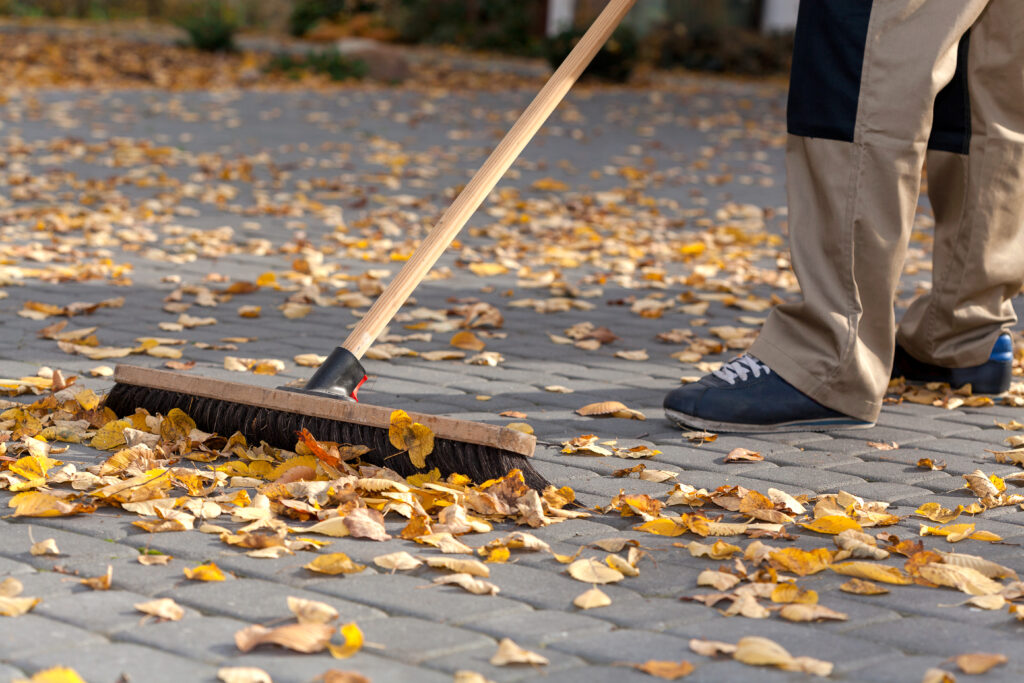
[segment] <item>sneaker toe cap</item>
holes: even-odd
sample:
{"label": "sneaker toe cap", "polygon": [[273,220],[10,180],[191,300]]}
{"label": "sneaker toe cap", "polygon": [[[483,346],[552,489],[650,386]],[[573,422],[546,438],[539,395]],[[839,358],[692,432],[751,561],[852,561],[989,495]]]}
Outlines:
{"label": "sneaker toe cap", "polygon": [[707,387],[699,383],[692,383],[677,388],[668,393],[665,398],[663,404],[664,409],[673,411],[684,414],[691,415],[696,414],[697,408],[701,398],[707,390]]}

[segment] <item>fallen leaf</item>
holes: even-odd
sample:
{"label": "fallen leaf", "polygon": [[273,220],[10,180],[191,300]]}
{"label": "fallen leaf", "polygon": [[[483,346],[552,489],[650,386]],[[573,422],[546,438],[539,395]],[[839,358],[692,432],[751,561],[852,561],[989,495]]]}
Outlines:
{"label": "fallen leaf", "polygon": [[578,559],[570,565],[567,570],[572,578],[586,583],[603,584],[618,582],[625,578],[621,572],[593,558]]}
{"label": "fallen leaf", "polygon": [[503,638],[499,643],[498,650],[490,659],[490,663],[494,666],[505,666],[515,664],[542,665],[547,665],[550,661],[541,655],[524,649],[519,646],[509,638]]}
{"label": "fallen leaf", "polygon": [[217,672],[218,680],[224,683],[272,683],[271,677],[263,670],[256,667],[222,667]]}
{"label": "fallen leaf", "polygon": [[907,585],[914,582],[897,568],[868,562],[853,561],[829,565],[829,569],[836,573],[862,579],[897,585]]}
{"label": "fallen leaf", "polygon": [[49,538],[33,544],[30,549],[30,554],[34,556],[49,555],[61,555],[54,538]]}
{"label": "fallen leaf", "polygon": [[334,627],[328,624],[312,623],[297,623],[282,626],[272,629],[259,625],[252,625],[235,632],[235,644],[241,652],[248,652],[258,645],[265,644],[275,644],[302,653],[313,653],[322,651],[326,648],[334,631]]}
{"label": "fallen leaf", "polygon": [[[346,671],[332,669],[325,672],[319,677],[315,679],[316,683],[371,683],[371,680],[365,676],[356,672]],[[456,683],[459,683],[458,678],[458,673],[456,673]]]}
{"label": "fallen leaf", "polygon": [[634,668],[647,674],[665,680],[677,680],[687,676],[696,669],[690,662],[684,660],[678,662],[668,661],[650,660],[642,664],[632,664]]}
{"label": "fallen leaf", "polygon": [[105,591],[110,589],[111,585],[113,568],[112,565],[108,565],[106,573],[99,576],[82,579],[78,582],[94,590],[100,590]]}
{"label": "fallen leaf", "polygon": [[339,612],[333,607],[323,602],[291,596],[287,596],[287,607],[295,616],[299,623],[310,623],[325,624],[339,618]]}
{"label": "fallen leaf", "polygon": [[931,668],[926,671],[922,680],[922,683],[956,683],[956,679],[954,675],[941,669]]}
{"label": "fallen leaf", "polygon": [[433,584],[446,585],[450,584],[457,585],[467,591],[479,595],[495,595],[500,591],[499,587],[492,583],[481,579],[476,578],[472,575],[467,573],[457,573],[439,577],[433,580]]}
{"label": "fallen leaf", "polygon": [[339,634],[343,637],[343,645],[337,646],[328,642],[328,649],[332,656],[337,659],[344,659],[350,657],[360,651],[364,643],[364,635],[355,622],[351,622],[343,625],[339,628]]}
{"label": "fallen leaf", "polygon": [[38,671],[29,679],[14,679],[12,683],[85,683],[84,679],[73,669],[66,667],[54,667],[47,669]]}
{"label": "fallen leaf", "polygon": [[182,619],[184,615],[184,609],[172,599],[168,598],[162,598],[134,604],[136,610],[163,620],[178,621]]}
{"label": "fallen leaf", "polygon": [[833,620],[844,621],[848,619],[847,615],[817,604],[787,604],[780,610],[779,614],[783,619],[796,622],[805,622],[829,620]]}
{"label": "fallen leaf", "polygon": [[984,674],[994,667],[1007,663],[1008,659],[1005,655],[992,653],[969,653],[956,656],[954,660],[956,664],[964,674],[975,675]]}
{"label": "fallen leaf", "polygon": [[374,564],[384,569],[393,570],[411,570],[420,566],[424,563],[404,550],[392,553],[378,556],[373,559]]}
{"label": "fallen leaf", "polygon": [[394,447],[400,450],[408,452],[408,456],[413,465],[418,468],[425,467],[426,456],[433,452],[434,438],[432,431],[427,427],[419,423],[414,423],[404,410],[396,410],[391,413],[389,428],[389,440]]}
{"label": "fallen leaf", "polygon": [[227,578],[221,569],[213,562],[199,565],[193,568],[184,568],[183,572],[186,577],[191,580],[204,581],[223,581]]}
{"label": "fallen leaf", "polygon": [[366,567],[351,560],[347,554],[338,552],[319,555],[314,560],[303,566],[306,569],[319,573],[330,575],[349,574],[362,572]]}
{"label": "fallen leaf", "polygon": [[427,565],[433,568],[447,569],[456,573],[464,573],[478,577],[490,577],[490,570],[485,564],[477,560],[446,557],[429,557],[425,559]]}
{"label": "fallen leaf", "polygon": [[612,601],[606,594],[595,587],[579,595],[573,600],[573,604],[577,607],[584,610],[592,609],[610,605]]}
{"label": "fallen leaf", "polygon": [[712,657],[723,655],[731,656],[736,652],[737,646],[733,644],[725,642],[694,638],[689,641],[689,647],[695,653],[703,656]]}
{"label": "fallen leaf", "polygon": [[764,456],[758,452],[749,450],[745,448],[738,447],[731,450],[725,457],[723,462],[727,463],[740,462],[755,462],[764,460]]}

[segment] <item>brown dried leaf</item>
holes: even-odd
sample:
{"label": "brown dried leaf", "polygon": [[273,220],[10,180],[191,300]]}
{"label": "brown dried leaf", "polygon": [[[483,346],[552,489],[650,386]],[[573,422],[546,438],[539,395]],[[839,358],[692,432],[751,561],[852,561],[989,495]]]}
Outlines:
{"label": "brown dried leaf", "polygon": [[490,658],[490,663],[495,666],[505,666],[515,664],[540,665],[547,665],[550,661],[541,655],[524,649],[519,646],[509,638],[503,638],[499,643],[498,651]]}
{"label": "brown dried leaf", "polygon": [[184,617],[184,608],[179,605],[173,600],[169,598],[162,598],[134,604],[135,609],[146,614],[156,617],[163,620],[178,621]]}
{"label": "brown dried leaf", "polygon": [[746,449],[747,448],[738,447],[730,451],[722,461],[726,463],[741,462],[755,462],[764,460],[764,456],[757,452]]}
{"label": "brown dried leaf", "polygon": [[1008,659],[1005,655],[993,653],[969,653],[956,656],[954,660],[956,664],[965,674],[974,675],[984,674],[994,667],[1007,663]]}
{"label": "brown dried leaf", "polygon": [[476,578],[472,575],[467,573],[456,573],[439,577],[433,580],[433,584],[444,585],[456,585],[471,593],[479,595],[495,595],[500,591],[499,587],[492,583],[481,579]]}
{"label": "brown dried leaf", "polygon": [[319,652],[325,649],[334,632],[334,627],[328,624],[312,623],[296,623],[270,629],[260,625],[253,625],[240,630],[235,635],[235,643],[240,651],[247,652],[262,644],[275,644],[302,653],[312,653]]}

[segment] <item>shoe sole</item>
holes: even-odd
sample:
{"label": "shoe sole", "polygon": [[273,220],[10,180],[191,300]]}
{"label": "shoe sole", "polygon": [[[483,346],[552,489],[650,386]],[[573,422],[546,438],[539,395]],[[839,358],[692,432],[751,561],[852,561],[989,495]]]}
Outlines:
{"label": "shoe sole", "polygon": [[758,433],[819,432],[838,430],[859,429],[867,429],[875,426],[875,422],[865,422],[850,418],[829,418],[813,420],[794,421],[783,423],[766,425],[762,424],[746,424],[730,422],[721,422],[703,419],[666,409],[665,413],[667,418],[678,426],[686,428],[697,429],[717,433]]}

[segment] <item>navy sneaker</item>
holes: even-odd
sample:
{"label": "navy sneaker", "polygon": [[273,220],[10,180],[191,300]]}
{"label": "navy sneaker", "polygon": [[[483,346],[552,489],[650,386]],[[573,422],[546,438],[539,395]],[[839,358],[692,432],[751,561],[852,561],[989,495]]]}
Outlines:
{"label": "navy sneaker", "polygon": [[766,365],[749,354],[743,354],[695,383],[682,386],[671,391],[664,400],[665,416],[680,426],[716,432],[763,432],[816,431],[872,427],[874,423],[861,421],[823,406],[799,391],[776,374]]}
{"label": "navy sneaker", "polygon": [[892,378],[903,378],[910,383],[944,382],[950,384],[952,388],[957,389],[967,384],[971,384],[973,394],[1002,394],[1008,390],[1011,384],[1014,347],[1010,334],[1003,334],[997,340],[988,361],[980,365],[966,368],[947,368],[919,361],[911,355],[898,344],[896,345]]}

